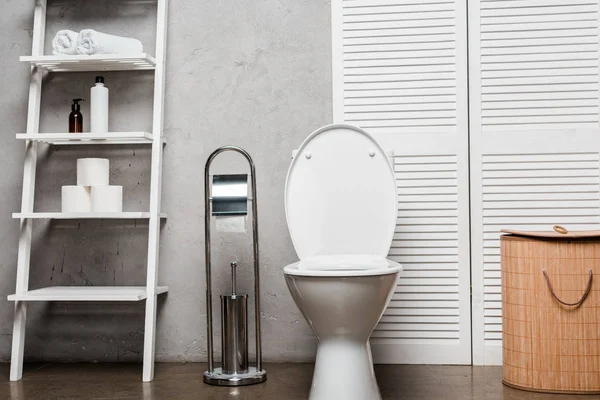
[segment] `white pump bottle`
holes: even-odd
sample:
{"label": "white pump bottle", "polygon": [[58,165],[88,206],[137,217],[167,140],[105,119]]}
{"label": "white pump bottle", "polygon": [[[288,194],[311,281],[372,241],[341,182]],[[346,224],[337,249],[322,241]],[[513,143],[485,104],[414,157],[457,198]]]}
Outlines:
{"label": "white pump bottle", "polygon": [[91,109],[90,117],[91,127],[91,132],[94,133],[103,134],[108,132],[108,118],[109,96],[109,89],[104,84],[104,77],[98,75],[95,80],[95,84],[91,89],[91,93],[90,97],[91,101],[90,107]]}

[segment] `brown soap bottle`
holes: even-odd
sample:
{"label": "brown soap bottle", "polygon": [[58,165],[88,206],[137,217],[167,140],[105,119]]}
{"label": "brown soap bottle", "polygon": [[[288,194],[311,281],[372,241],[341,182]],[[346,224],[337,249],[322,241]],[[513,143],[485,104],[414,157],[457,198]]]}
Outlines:
{"label": "brown soap bottle", "polygon": [[69,116],[69,133],[83,133],[83,117],[80,111],[80,106],[79,102],[84,100],[80,98],[76,98],[78,99],[73,99],[73,103],[71,106],[72,110]]}

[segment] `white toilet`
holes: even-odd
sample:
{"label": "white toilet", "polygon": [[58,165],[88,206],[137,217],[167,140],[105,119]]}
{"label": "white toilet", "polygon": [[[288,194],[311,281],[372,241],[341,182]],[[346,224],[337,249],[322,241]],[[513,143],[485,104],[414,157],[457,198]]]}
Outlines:
{"label": "white toilet", "polygon": [[302,143],[295,156],[288,172],[285,191],[286,219],[293,243],[300,261],[284,267],[285,280],[294,300],[318,338],[319,342],[310,396],[310,400],[372,400],[381,398],[374,374],[369,338],[391,298],[402,268],[400,264],[386,259],[395,231],[397,212],[396,182],[393,169],[384,152],[374,139],[362,129],[346,125],[328,125],[314,132]]}

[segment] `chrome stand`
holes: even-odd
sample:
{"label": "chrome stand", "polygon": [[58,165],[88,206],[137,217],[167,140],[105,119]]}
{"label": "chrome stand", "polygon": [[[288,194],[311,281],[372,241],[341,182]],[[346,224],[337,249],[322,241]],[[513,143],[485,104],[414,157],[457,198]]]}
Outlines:
{"label": "chrome stand", "polygon": [[[205,168],[205,247],[207,326],[208,371],[204,372],[203,379],[206,384],[225,386],[241,386],[264,382],[267,378],[266,371],[262,369],[260,314],[259,257],[255,167],[250,155],[244,150],[235,146],[223,146],[214,151],[208,158]],[[214,368],[213,351],[212,283],[211,278],[211,238],[210,233],[211,215],[247,215],[247,200],[252,201],[252,221],[254,272],[254,289],[256,366],[248,366],[246,295],[236,293],[235,282],[236,263],[232,263],[232,294],[221,296],[222,312],[222,368]],[[215,157],[224,151],[234,151],[243,155],[249,163],[251,172],[251,198],[247,199],[247,177],[243,175],[216,175],[213,183],[226,188],[217,196],[211,188],[210,175],[210,166]],[[240,187],[244,188],[245,193],[235,193]],[[245,177],[246,186],[240,183]]]}

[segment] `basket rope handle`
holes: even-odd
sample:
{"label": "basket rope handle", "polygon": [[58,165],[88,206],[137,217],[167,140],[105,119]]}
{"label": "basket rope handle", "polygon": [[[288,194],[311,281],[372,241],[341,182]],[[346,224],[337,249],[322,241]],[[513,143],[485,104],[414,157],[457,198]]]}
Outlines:
{"label": "basket rope handle", "polygon": [[566,306],[573,307],[579,307],[585,300],[589,294],[591,290],[593,278],[593,273],[591,269],[589,271],[589,278],[587,286],[585,291],[580,300],[574,303],[569,303],[565,302],[558,298],[554,291],[554,290],[547,272],[544,268],[542,271],[549,289],[554,299],[560,303]]}
{"label": "basket rope handle", "polygon": [[557,233],[564,234],[568,234],[568,230],[562,226],[558,225],[554,225],[553,228]]}

